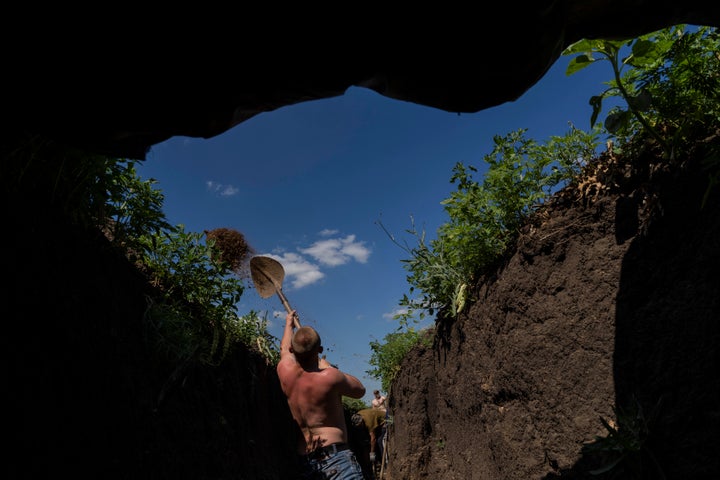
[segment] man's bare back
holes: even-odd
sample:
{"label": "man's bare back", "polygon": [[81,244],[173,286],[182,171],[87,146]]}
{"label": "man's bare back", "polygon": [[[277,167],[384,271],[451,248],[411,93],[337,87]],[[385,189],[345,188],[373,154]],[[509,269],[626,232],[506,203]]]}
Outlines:
{"label": "man's bare back", "polygon": [[298,445],[298,453],[305,454],[323,446],[347,442],[347,433],[341,397],[362,398],[366,389],[358,379],[335,368],[323,358],[318,358],[323,346],[303,356],[294,354],[291,344],[294,324],[292,314],[288,313],[285,330],[281,344],[281,357],[277,370],[282,389],[286,396],[293,417],[304,434]]}
{"label": "man's bare back", "polygon": [[278,374],[281,380],[282,388],[288,399],[288,403],[293,417],[303,432],[304,443],[298,446],[299,453],[306,453],[319,447],[336,443],[343,443],[347,441],[347,433],[341,400],[340,387],[345,381],[344,374],[330,366],[324,366],[320,363],[318,371],[305,371],[296,361],[290,360],[278,365]]}

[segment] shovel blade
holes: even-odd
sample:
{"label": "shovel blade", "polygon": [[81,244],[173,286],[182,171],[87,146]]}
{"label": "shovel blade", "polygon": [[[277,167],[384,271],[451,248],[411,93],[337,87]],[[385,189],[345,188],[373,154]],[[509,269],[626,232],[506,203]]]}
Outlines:
{"label": "shovel blade", "polygon": [[254,256],[250,261],[252,279],[257,291],[262,298],[267,298],[278,293],[281,288],[285,273],[281,264],[276,260],[272,258],[263,256]]}

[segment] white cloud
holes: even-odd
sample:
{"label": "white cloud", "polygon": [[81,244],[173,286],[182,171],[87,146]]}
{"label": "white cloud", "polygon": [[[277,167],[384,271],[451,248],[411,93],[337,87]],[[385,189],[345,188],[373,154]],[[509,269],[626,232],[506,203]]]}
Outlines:
{"label": "white cloud", "polygon": [[236,195],[239,191],[239,189],[235,187],[230,185],[225,185],[220,193],[221,196],[232,196]]}
{"label": "white cloud", "polygon": [[325,229],[321,231],[320,230],[319,235],[322,236],[326,237],[329,236],[334,235],[338,233],[338,230],[330,229]]}
{"label": "white cloud", "polygon": [[[294,290],[317,283],[326,276],[321,270],[320,266],[334,267],[347,264],[353,260],[362,263],[366,263],[372,251],[365,247],[364,242],[357,241],[355,235],[348,235],[343,238],[334,238],[317,241],[307,248],[298,248],[301,254],[288,252],[277,254],[262,254],[265,256],[273,258],[282,264],[285,275],[285,280]],[[335,235],[337,231],[326,229],[319,233],[323,236]],[[310,261],[300,254],[308,255],[319,263]]]}
{"label": "white cloud", "polygon": [[303,253],[309,255],[322,264],[328,266],[333,267],[346,264],[352,259],[360,263],[366,263],[371,251],[365,247],[364,242],[360,242],[356,241],[356,236],[351,234],[343,238],[337,238],[317,241],[309,247],[304,249],[299,249]]}
{"label": "white cloud", "polygon": [[281,256],[272,254],[265,255],[277,260],[282,264],[285,274],[285,278],[289,279],[292,287],[298,289],[317,282],[326,276],[321,272],[318,266],[309,262],[301,256],[295,253],[288,252]]}
{"label": "white cloud", "polygon": [[221,196],[231,196],[236,195],[239,191],[239,189],[231,185],[226,185],[214,182],[210,180],[211,181],[206,181],[206,186],[209,191],[219,194]]}
{"label": "white cloud", "polygon": [[343,253],[351,257],[356,261],[360,263],[366,263],[368,259],[370,254],[370,250],[364,246],[364,242],[355,242],[355,234],[350,236],[346,237],[342,250]]}

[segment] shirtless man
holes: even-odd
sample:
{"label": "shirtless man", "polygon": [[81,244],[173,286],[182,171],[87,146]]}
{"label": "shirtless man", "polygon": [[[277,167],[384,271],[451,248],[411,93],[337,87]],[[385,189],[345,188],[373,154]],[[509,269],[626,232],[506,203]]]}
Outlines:
{"label": "shirtless man", "polygon": [[381,395],[379,390],[373,390],[374,397],[371,403],[373,408],[379,409],[385,412],[387,410],[386,405],[387,396]]}
{"label": "shirtless man", "polygon": [[296,311],[287,313],[286,323],[280,345],[280,360],[277,366],[277,372],[292,415],[302,433],[298,446],[301,464],[302,478],[317,478],[343,480],[363,480],[362,470],[354,454],[347,445],[347,431],[342,403],[342,396],[360,399],[365,393],[365,386],[354,376],[341,372],[319,355],[323,350],[319,335],[312,327],[303,326],[294,331]]}

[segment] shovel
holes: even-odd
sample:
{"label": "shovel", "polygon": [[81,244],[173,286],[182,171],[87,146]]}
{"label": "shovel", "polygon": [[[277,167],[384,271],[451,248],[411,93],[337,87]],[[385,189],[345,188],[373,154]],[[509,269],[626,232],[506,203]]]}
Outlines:
{"label": "shovel", "polygon": [[[282,284],[285,274],[284,268],[278,261],[272,258],[264,256],[255,256],[250,259],[251,275],[252,279],[257,291],[262,298],[267,298],[276,293],[279,297],[288,313],[293,311],[287,299],[282,291]],[[294,321],[296,328],[300,328],[300,323],[297,315],[294,315]]]}

